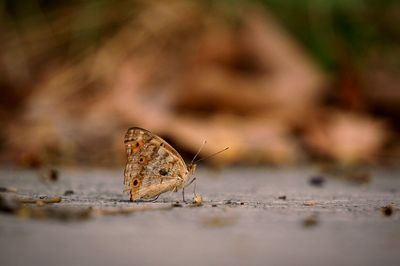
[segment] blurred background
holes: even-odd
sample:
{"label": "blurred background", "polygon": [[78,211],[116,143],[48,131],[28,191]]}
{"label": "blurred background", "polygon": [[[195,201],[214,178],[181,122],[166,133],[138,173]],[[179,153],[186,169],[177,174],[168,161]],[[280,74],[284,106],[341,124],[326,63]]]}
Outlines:
{"label": "blurred background", "polygon": [[202,151],[202,157],[228,146],[229,150],[209,160],[217,165],[297,165],[321,162],[349,165],[361,164],[392,165],[400,160],[399,123],[400,119],[400,4],[395,0],[380,1],[372,0],[285,0],[158,1],[100,0],[70,1],[36,0],[14,1],[0,0],[0,163],[36,167],[49,164],[70,165],[121,166],[126,161],[123,140],[127,127],[138,126],[150,130],[166,139],[189,159],[207,139],[207,144]]}

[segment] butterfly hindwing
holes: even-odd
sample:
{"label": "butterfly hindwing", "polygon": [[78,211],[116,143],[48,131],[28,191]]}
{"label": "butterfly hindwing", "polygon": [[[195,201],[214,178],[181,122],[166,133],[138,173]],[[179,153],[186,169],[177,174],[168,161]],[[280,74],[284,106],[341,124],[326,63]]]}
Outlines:
{"label": "butterfly hindwing", "polygon": [[124,181],[125,191],[129,192],[131,200],[144,199],[152,198],[162,193],[169,191],[175,191],[182,187],[187,178],[188,173],[187,166],[177,151],[165,141],[156,135],[146,130],[135,127],[128,130],[125,136],[125,143],[127,155],[127,162],[124,173]]}

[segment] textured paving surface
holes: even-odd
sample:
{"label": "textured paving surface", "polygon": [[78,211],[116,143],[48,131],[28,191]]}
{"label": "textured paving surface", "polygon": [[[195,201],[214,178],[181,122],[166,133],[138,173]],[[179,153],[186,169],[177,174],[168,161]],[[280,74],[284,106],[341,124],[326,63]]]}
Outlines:
{"label": "textured paving surface", "polygon": [[[310,186],[308,179],[316,173],[311,169],[246,169],[234,168],[219,172],[197,171],[197,192],[203,195],[204,205],[200,207],[192,207],[188,204],[166,210],[157,210],[66,221],[51,219],[32,219],[0,212],[0,265],[306,265],[400,265],[400,171],[376,170],[371,172],[372,181],[365,185],[353,185],[337,179],[327,179],[323,187]],[[181,199],[179,192],[164,195],[155,203],[130,203],[122,193],[122,171],[81,169],[75,170],[61,170],[59,181],[52,183],[41,182],[35,172],[2,169],[0,173],[0,186],[16,187],[18,197],[62,196],[62,202],[37,208],[73,209],[84,210],[91,206],[98,208],[115,208],[131,206],[170,207],[173,202]],[[379,209],[390,204],[395,212],[386,218]],[[73,190],[75,194],[63,196],[65,190]],[[192,187],[186,195],[192,198]],[[286,200],[278,199],[285,194]]]}

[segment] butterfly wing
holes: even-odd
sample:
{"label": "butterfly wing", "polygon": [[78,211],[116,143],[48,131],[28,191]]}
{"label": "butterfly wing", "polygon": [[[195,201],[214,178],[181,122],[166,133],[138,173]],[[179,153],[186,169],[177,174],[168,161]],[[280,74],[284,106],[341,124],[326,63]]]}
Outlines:
{"label": "butterfly wing", "polygon": [[162,193],[169,191],[175,191],[183,186],[186,181],[188,173],[187,167],[184,161],[177,151],[163,139],[156,135],[142,128],[133,127],[128,130],[124,139],[127,155],[127,162],[124,173],[124,190],[130,194],[131,200],[152,198]]}

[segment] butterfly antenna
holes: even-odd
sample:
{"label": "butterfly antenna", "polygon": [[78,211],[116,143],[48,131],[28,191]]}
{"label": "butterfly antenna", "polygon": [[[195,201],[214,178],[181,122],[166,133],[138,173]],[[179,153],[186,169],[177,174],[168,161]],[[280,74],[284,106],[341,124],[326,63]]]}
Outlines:
{"label": "butterfly antenna", "polygon": [[192,165],[197,157],[200,153],[203,148],[207,142],[208,141],[204,140],[198,151],[193,158],[190,164]]}
{"label": "butterfly antenna", "polygon": [[[208,156],[203,158],[199,159],[196,161],[194,163],[197,163],[204,160],[208,159],[221,153],[229,149],[229,147],[227,147],[223,149]],[[191,163],[193,164],[193,162]]]}

